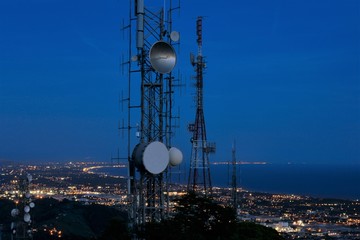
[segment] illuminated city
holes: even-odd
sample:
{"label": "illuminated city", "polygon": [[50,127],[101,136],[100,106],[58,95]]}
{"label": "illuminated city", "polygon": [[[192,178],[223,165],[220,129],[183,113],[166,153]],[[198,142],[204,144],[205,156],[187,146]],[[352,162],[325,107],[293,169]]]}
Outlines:
{"label": "illuminated city", "polygon": [[[288,239],[322,239],[328,235],[336,239],[360,239],[360,201],[314,198],[302,196],[282,194],[271,194],[251,192],[239,188],[240,204],[238,215],[239,220],[255,222],[275,229]],[[87,205],[97,204],[114,207],[125,210],[128,203],[126,189],[126,179],[118,177],[92,173],[91,170],[111,166],[107,163],[89,162],[71,162],[67,163],[47,163],[27,165],[5,164],[1,166],[1,175],[0,198],[14,200],[17,194],[16,190],[17,178],[21,170],[31,173],[33,177],[33,182],[31,186],[31,193],[36,199],[53,198],[61,202],[65,199]],[[214,187],[214,199],[222,205],[229,205],[231,200],[231,189]],[[172,185],[169,194],[172,198],[186,194],[186,185]],[[51,235],[62,236],[62,231],[57,225],[50,228],[44,228]],[[124,168],[126,165],[115,165],[114,168]],[[35,233],[43,229],[34,229]]]}
{"label": "illuminated city", "polygon": [[360,0],[273,1],[263,0],[240,1],[126,0],[95,1],[81,0],[71,1],[17,0],[0,2],[0,240],[185,240],[360,240],[360,5]]}

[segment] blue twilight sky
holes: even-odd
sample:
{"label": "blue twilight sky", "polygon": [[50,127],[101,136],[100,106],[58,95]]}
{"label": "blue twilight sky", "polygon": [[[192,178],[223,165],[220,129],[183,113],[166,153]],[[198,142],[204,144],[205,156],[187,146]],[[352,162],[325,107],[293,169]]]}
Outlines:
{"label": "blue twilight sky", "polygon": [[[210,157],[212,161],[231,160],[231,143],[236,139],[238,161],[265,161],[275,163],[360,163],[360,0],[271,0],[188,1],[182,0],[180,13],[174,15],[174,28],[181,33],[181,41],[178,65],[184,86],[175,102],[180,108],[181,120],[174,141],[184,152],[188,162],[191,147],[186,127],[195,118],[194,95],[190,76],[194,74],[189,61],[189,51],[196,52],[195,20],[198,15],[205,16],[203,24],[203,52],[208,61],[205,79],[205,113],[208,140],[217,142],[217,153]],[[124,117],[118,100],[127,78],[121,74],[121,56],[126,53],[127,41],[121,30],[123,19],[128,20],[129,0],[107,0],[103,1],[87,0],[2,0],[0,4],[0,159],[11,160],[89,160],[108,161],[124,143],[117,129],[119,120]],[[154,9],[163,5],[163,0],[147,0],[146,5]]]}

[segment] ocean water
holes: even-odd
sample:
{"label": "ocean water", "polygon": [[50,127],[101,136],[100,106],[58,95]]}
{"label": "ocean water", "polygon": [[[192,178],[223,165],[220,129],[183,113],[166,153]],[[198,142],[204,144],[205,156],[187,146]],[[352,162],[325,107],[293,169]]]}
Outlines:
{"label": "ocean water", "polygon": [[[301,195],[317,197],[332,198],[349,199],[353,200],[360,199],[360,165],[317,165],[295,164],[267,164],[263,165],[237,165],[238,186],[250,191],[273,193],[279,193]],[[232,170],[232,166],[224,165],[211,165],[210,169],[211,173],[211,180],[213,186],[225,187],[229,186]],[[127,170],[116,168],[103,168],[96,171],[111,175],[126,176]],[[187,178],[184,174],[177,176],[174,174],[176,181],[181,183],[186,184]]]}
{"label": "ocean water", "polygon": [[[293,164],[268,164],[264,165],[240,165],[237,172],[239,186],[251,191],[274,193],[283,193],[319,197],[349,199],[360,199],[360,165],[307,165],[303,164],[299,165]],[[211,172],[214,185],[223,186],[227,186],[227,177],[223,174],[228,172],[228,166],[224,165],[214,165]]]}

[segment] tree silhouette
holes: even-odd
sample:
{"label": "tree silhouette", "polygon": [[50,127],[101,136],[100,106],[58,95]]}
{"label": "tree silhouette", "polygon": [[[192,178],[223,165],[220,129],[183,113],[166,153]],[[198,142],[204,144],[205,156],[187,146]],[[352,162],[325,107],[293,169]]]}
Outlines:
{"label": "tree silhouette", "polygon": [[190,193],[175,201],[176,206],[174,216],[167,220],[157,223],[150,223],[146,225],[145,230],[146,231],[139,235],[148,240],[158,240],[167,239],[178,240],[182,239],[199,240],[207,239],[214,240],[219,240],[228,239],[233,240],[237,239],[246,240],[279,240],[284,239],[274,230],[257,224],[237,221],[234,209],[222,206],[209,198],[194,193]]}

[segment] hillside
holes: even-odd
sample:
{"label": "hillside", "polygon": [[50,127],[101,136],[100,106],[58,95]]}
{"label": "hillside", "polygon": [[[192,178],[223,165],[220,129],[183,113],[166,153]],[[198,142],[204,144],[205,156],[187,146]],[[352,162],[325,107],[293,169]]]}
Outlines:
{"label": "hillside", "polygon": [[[111,231],[118,236],[126,237],[126,228],[127,214],[114,208],[100,205],[84,205],[78,202],[70,201],[66,200],[60,201],[50,198],[35,200],[36,206],[31,213],[33,221],[33,226],[36,231],[34,235],[34,239],[42,240],[43,239],[58,239],[60,235],[61,238],[70,240],[74,239],[101,239],[107,232]],[[9,213],[15,206],[13,202],[6,200],[0,200],[0,224],[3,224],[4,228],[4,234],[3,239],[6,240],[9,235],[12,218]],[[113,229],[115,224],[115,230]]]}
{"label": "hillside", "polygon": [[[176,211],[172,218],[163,221],[159,223],[154,223],[146,225],[143,232],[137,234],[148,240],[173,239],[171,240],[190,239],[198,240],[207,239],[215,239],[220,240],[224,239],[259,240],[283,240],[275,230],[252,223],[244,222],[238,222],[233,209],[221,206],[209,199],[190,194],[178,200]],[[105,240],[131,239],[127,226],[127,213],[112,207],[94,204],[90,205],[85,205],[81,203],[67,200],[60,201],[50,198],[35,200],[36,207],[31,212],[33,222],[33,226],[36,231],[34,234],[34,240],[62,239],[69,240],[90,240],[94,239]],[[0,200],[0,222],[4,227],[3,240],[10,240],[10,226],[12,219],[10,212],[15,206],[13,202],[8,200]]]}

